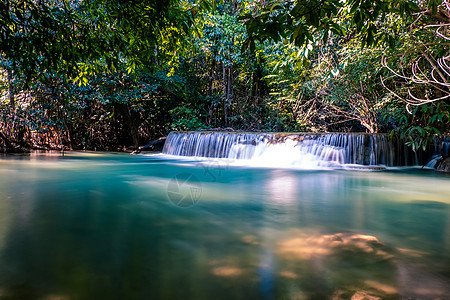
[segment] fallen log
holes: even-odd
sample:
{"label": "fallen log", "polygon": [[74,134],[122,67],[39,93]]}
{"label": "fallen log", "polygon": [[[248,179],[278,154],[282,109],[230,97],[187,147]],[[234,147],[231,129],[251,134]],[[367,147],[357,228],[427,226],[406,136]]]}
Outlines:
{"label": "fallen log", "polygon": [[166,141],[167,137],[162,137],[158,139],[150,142],[144,146],[139,147],[139,148],[131,153],[132,154],[137,154],[155,145],[163,143]]}

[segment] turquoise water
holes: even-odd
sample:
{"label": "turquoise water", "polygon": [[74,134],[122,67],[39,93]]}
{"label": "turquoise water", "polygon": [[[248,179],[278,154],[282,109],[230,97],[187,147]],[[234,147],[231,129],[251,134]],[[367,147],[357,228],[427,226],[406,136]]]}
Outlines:
{"label": "turquoise water", "polygon": [[105,153],[73,153],[49,155],[0,156],[0,299],[345,299],[374,296],[384,299],[450,299],[450,177],[427,170],[413,169],[397,169],[381,171],[353,170],[303,170],[235,167],[225,160],[204,161],[171,159],[160,155],[152,156]]}

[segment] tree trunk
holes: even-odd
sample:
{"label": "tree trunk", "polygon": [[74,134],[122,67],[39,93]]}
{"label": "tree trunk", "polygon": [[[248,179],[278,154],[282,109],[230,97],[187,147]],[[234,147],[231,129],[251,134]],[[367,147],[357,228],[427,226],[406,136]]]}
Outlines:
{"label": "tree trunk", "polygon": [[[214,75],[214,71],[216,67],[215,52],[214,52],[211,58],[211,65],[209,74],[208,91],[211,100],[213,97],[213,89]],[[209,116],[208,125],[212,125],[213,124],[214,112],[214,106],[211,102],[209,109]]]}
{"label": "tree trunk", "polygon": [[224,126],[227,127],[228,125],[228,120],[227,97],[227,75],[226,68],[224,63],[222,63],[222,79],[223,91],[224,101],[223,105],[224,113]]}
{"label": "tree trunk", "polygon": [[[227,104],[228,114],[231,115],[231,110],[232,96],[233,78],[233,67],[231,57],[229,53],[228,57],[229,63],[228,72],[227,91]],[[229,126],[228,122],[227,121],[227,126]]]}
{"label": "tree trunk", "polygon": [[138,148],[139,144],[139,137],[138,128],[136,123],[132,115],[131,108],[129,104],[127,104],[126,106],[125,104],[124,116],[130,132],[131,134],[133,145],[134,148]]}
{"label": "tree trunk", "polygon": [[10,107],[14,110],[15,108],[14,90],[13,83],[13,72],[9,67],[7,70],[8,92],[9,98],[9,103]]}
{"label": "tree trunk", "polygon": [[159,65],[158,56],[158,46],[155,45],[154,50],[154,61],[155,65],[159,66],[157,65]]}
{"label": "tree trunk", "polygon": [[[13,146],[10,140],[0,131],[0,142],[3,142],[1,143],[0,144],[0,151],[3,152],[11,152],[14,147]],[[1,144],[5,145],[4,146],[2,150]]]}

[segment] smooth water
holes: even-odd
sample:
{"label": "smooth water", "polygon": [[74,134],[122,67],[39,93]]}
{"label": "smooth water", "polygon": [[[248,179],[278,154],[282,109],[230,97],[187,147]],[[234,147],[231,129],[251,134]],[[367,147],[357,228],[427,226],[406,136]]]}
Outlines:
{"label": "smooth water", "polygon": [[371,296],[386,299],[450,299],[450,177],[429,170],[399,169],[380,171],[336,170],[299,170],[268,168],[251,168],[231,166],[228,160],[171,159],[163,155],[147,156],[143,155],[79,153],[60,155],[0,156],[0,299],[352,299],[367,299]]}

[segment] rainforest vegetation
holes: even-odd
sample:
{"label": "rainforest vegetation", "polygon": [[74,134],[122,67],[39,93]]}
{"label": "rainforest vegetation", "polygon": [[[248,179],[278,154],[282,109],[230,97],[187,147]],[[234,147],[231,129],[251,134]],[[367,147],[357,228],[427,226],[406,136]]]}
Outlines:
{"label": "rainforest vegetation", "polygon": [[0,151],[11,152],[27,149],[53,149],[130,150],[165,135],[172,130],[214,129],[256,131],[354,132],[385,133],[402,136],[413,149],[425,147],[437,136],[449,133],[450,103],[449,31],[450,17],[450,3],[440,0],[296,0],[290,1],[252,0],[4,0],[0,2]]}

